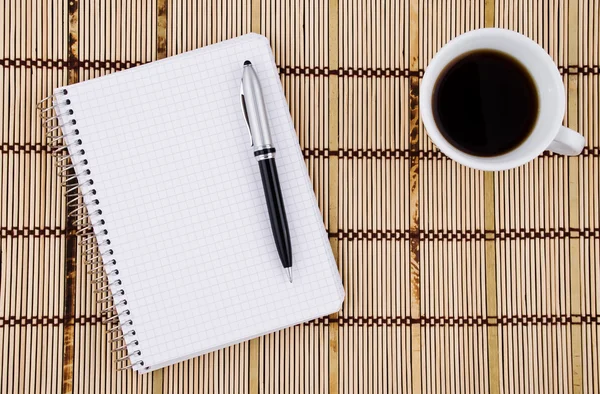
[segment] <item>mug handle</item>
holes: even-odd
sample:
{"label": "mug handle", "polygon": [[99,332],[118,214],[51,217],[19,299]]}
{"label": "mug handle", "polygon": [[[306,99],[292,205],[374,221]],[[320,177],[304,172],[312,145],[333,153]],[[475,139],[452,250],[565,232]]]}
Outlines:
{"label": "mug handle", "polygon": [[581,153],[585,145],[585,139],[582,135],[575,131],[566,127],[561,126],[558,133],[555,138],[550,144],[547,149],[553,152],[560,154],[571,156],[577,155]]}

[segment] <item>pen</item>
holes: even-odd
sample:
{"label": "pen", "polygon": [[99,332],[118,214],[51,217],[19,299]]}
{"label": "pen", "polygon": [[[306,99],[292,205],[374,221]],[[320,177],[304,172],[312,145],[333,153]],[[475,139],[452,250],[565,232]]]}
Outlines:
{"label": "pen", "polygon": [[272,231],[279,256],[282,264],[287,273],[290,282],[292,282],[292,253],[290,235],[278,175],[275,159],[276,150],[272,142],[265,105],[258,77],[254,70],[251,62],[247,60],[244,63],[240,91],[240,95],[242,110],[250,135],[250,141],[253,148],[255,158],[258,162]]}

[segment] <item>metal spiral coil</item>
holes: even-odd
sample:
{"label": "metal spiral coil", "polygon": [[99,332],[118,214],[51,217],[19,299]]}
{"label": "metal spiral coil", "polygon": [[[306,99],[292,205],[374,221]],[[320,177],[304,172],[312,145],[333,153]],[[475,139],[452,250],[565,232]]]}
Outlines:
{"label": "metal spiral coil", "polygon": [[75,234],[79,239],[77,243],[85,262],[90,280],[95,287],[94,291],[103,316],[102,322],[106,327],[109,342],[111,343],[117,370],[146,370],[150,369],[141,358],[140,343],[136,336],[135,325],[122,287],[123,283],[108,234],[105,220],[102,216],[101,202],[97,195],[88,160],[85,156],[85,141],[80,135],[68,90],[63,88],[38,102],[37,107],[47,143],[50,147],[65,193],[68,216],[76,230]]}
{"label": "metal spiral coil", "polygon": [[[88,196],[97,194],[95,189],[93,189],[85,193],[81,193],[81,192],[78,188],[75,192],[69,193],[66,194],[67,202],[67,206],[70,207],[74,206],[78,206],[80,201],[84,201]],[[87,165],[87,161],[86,161],[84,165]]]}

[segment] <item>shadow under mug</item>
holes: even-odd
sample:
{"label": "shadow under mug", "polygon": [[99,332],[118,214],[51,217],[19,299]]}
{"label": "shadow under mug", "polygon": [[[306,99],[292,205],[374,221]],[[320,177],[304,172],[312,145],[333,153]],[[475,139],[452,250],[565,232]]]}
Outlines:
{"label": "shadow under mug", "polygon": [[[429,136],[433,142],[444,154],[462,164],[476,169],[494,171],[510,169],[527,163],[547,150],[566,155],[578,155],[583,149],[586,141],[582,135],[562,125],[565,109],[565,90],[561,76],[554,62],[544,49],[527,37],[510,30],[494,28],[487,28],[468,32],[451,40],[437,53],[427,68],[420,86],[420,115]],[[490,49],[505,53],[518,60],[528,71],[537,88],[539,100],[539,110],[536,122],[529,136],[515,149],[497,156],[485,157],[468,154],[452,145],[439,131],[432,113],[432,97],[437,79],[448,64],[466,53],[482,49]]]}

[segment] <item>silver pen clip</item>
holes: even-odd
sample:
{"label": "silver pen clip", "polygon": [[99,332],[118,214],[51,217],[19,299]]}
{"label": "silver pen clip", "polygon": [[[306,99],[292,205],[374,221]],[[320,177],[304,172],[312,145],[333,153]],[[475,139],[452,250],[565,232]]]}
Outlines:
{"label": "silver pen clip", "polygon": [[248,116],[243,89],[243,81],[240,85],[240,98],[241,106],[244,118],[246,123],[250,138],[250,147],[254,146],[252,135],[252,131],[251,130],[249,121]]}

